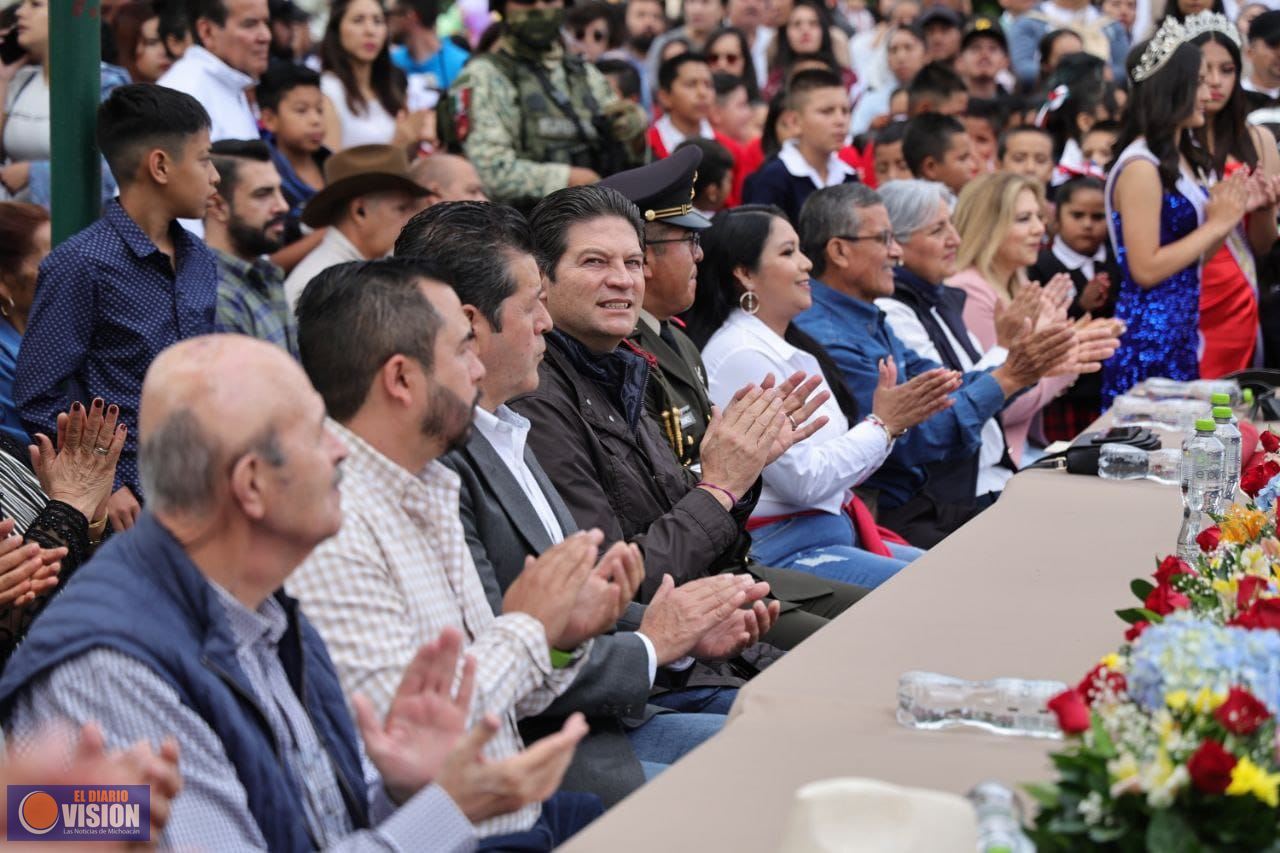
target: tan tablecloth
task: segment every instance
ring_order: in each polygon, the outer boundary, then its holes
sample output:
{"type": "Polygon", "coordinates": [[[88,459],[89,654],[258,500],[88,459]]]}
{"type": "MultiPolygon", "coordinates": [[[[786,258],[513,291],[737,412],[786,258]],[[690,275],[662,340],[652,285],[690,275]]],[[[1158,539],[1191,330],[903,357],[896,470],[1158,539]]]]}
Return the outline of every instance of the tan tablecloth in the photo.
{"type": "Polygon", "coordinates": [[[724,731],[612,810],[563,849],[573,851],[738,852],[776,850],[795,788],[808,782],[839,775],[868,776],[896,783],[961,792],[990,777],[1011,785],[1050,777],[1047,755],[1059,742],[956,730],[925,732],[903,728],[895,720],[897,679],[902,672],[915,668],[975,679],[1008,676],[1075,681],[1122,640],[1123,625],[1112,611],[1132,605],[1129,580],[1154,571],[1154,557],[1172,552],[1181,518],[1179,489],[1148,482],[1112,482],[1055,471],[1027,471],[1013,478],[1001,501],[745,687],[724,731]]]}

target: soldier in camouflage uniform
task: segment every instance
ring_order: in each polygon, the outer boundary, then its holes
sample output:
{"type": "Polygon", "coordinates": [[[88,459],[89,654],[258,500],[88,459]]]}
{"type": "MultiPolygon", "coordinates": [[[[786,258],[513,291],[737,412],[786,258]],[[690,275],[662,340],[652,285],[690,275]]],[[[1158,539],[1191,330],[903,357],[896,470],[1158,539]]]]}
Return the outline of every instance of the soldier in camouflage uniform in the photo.
{"type": "Polygon", "coordinates": [[[441,139],[463,152],[476,168],[492,200],[527,209],[550,192],[569,186],[594,183],[601,177],[638,164],[642,160],[646,116],[638,105],[616,98],[604,76],[591,64],[566,55],[559,38],[564,0],[507,0],[504,18],[507,30],[490,53],[474,55],[453,83],[441,111],[441,139]]]}

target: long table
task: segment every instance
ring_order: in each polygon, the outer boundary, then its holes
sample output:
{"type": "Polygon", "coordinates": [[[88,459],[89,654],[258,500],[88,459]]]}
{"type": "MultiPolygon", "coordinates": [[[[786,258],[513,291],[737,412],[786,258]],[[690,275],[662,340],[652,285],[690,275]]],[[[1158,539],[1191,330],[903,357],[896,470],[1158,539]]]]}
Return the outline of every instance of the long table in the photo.
{"type": "Polygon", "coordinates": [[[1154,570],[1156,557],[1172,552],[1180,522],[1179,489],[1144,481],[1107,481],[1055,471],[1031,471],[1015,475],[999,502],[752,681],[742,690],[725,730],[611,810],[562,849],[576,853],[626,851],[771,853],[777,849],[797,786],[834,776],[861,776],[961,793],[987,778],[1011,785],[1052,777],[1047,754],[1061,742],[960,730],[916,731],[898,725],[895,715],[898,675],[915,668],[974,679],[1007,676],[1076,681],[1102,656],[1121,643],[1124,626],[1112,611],[1134,605],[1128,582],[1154,570]]]}

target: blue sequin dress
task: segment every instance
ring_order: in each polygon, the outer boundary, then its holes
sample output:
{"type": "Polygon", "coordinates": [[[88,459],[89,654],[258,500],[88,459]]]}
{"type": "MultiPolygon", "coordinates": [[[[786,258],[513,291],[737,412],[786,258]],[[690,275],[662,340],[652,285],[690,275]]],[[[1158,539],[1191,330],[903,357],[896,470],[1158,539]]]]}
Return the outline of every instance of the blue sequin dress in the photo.
{"type": "MultiPolygon", "coordinates": [[[[1104,363],[1102,371],[1102,396],[1104,407],[1109,407],[1114,398],[1148,377],[1166,377],[1178,380],[1198,379],[1199,269],[1194,264],[1151,288],[1142,288],[1129,274],[1120,213],[1108,204],[1108,211],[1114,231],[1115,253],[1122,274],[1114,315],[1125,322],[1127,329],[1116,352],[1104,363]]],[[[1160,213],[1160,245],[1166,245],[1189,235],[1199,224],[1197,207],[1176,189],[1163,192],[1160,213]]]]}

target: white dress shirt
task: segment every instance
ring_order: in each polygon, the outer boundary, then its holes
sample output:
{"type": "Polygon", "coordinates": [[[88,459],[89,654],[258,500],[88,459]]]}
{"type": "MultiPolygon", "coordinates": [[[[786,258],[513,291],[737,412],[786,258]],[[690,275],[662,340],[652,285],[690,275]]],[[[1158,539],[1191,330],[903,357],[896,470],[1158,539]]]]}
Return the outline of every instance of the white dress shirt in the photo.
{"type": "MultiPolygon", "coordinates": [[[[979,467],[975,497],[1002,491],[1014,472],[1001,463],[1007,449],[1003,430],[996,418],[990,418],[983,426],[981,432],[982,443],[979,453],[979,467]]],[[[912,309],[903,303],[893,299],[882,298],[875,301],[876,306],[885,312],[887,321],[892,331],[906,347],[913,350],[921,357],[943,364],[941,355],[912,309]]],[[[980,371],[1001,366],[1007,358],[1009,352],[1004,347],[996,346],[987,351],[978,362],[974,363],[934,308],[933,312],[965,372],[980,371]]],[[[970,341],[975,351],[982,352],[982,345],[973,334],[969,333],[970,341]]]]}
{"type": "MultiPolygon", "coordinates": [[[[676,127],[669,114],[665,114],[654,122],[655,129],[668,155],[672,154],[679,145],[690,137],[686,135],[676,127]]],[[[703,119],[699,127],[698,136],[705,139],[715,140],[715,132],[708,120],[703,119]]]]}
{"type": "Polygon", "coordinates": [[[795,139],[785,141],[777,156],[791,175],[797,177],[808,177],[818,190],[844,183],[848,176],[856,174],[856,170],[844,162],[834,151],[829,155],[825,179],[807,162],[799,150],[795,139]]]}
{"type": "MultiPolygon", "coordinates": [[[[839,515],[852,487],[862,483],[884,463],[892,447],[883,428],[865,420],[850,428],[848,421],[833,397],[824,402],[813,417],[827,416],[830,420],[808,440],[797,444],[764,469],[762,493],[752,516],[765,517],[787,515],[811,509],[839,515]]],[[[718,331],[711,337],[702,353],[708,375],[710,400],[724,408],[738,389],[749,383],[760,383],[769,372],[780,382],[797,371],[822,375],[816,357],[789,344],[756,317],[736,308],[718,331]]],[[[816,393],[829,389],[825,379],[816,393]]]]}
{"type": "Polygon", "coordinates": [[[541,521],[553,545],[564,539],[564,532],[551,507],[524,458],[527,437],[531,425],[528,420],[505,405],[500,405],[492,414],[478,405],[474,411],[474,426],[490,444],[513,476],[541,521]]]}
{"type": "MultiPolygon", "coordinates": [[[[492,414],[479,406],[475,408],[473,424],[479,433],[487,440],[514,478],[543,524],[552,542],[562,542],[565,534],[545,495],[524,458],[527,437],[531,425],[528,420],[505,405],[499,405],[492,414]]],[[[649,638],[637,630],[636,635],[647,649],[649,680],[651,687],[656,679],[657,661],[656,650],[649,638]]],[[[667,665],[672,670],[682,670],[693,664],[693,658],[685,658],[667,665]]]]}
{"type": "Polygon", "coordinates": [[[210,116],[211,124],[210,139],[214,142],[225,139],[258,139],[260,135],[255,115],[245,91],[256,83],[253,77],[232,67],[200,45],[192,45],[183,55],[157,82],[161,85],[178,90],[197,98],[210,116]]]}
{"type": "Polygon", "coordinates": [[[1105,262],[1106,256],[1105,244],[1100,246],[1093,256],[1087,256],[1080,253],[1068,246],[1059,234],[1054,237],[1051,247],[1052,254],[1069,270],[1073,271],[1077,270],[1081,271],[1087,281],[1092,279],[1095,275],[1097,265],[1105,262]]]}

